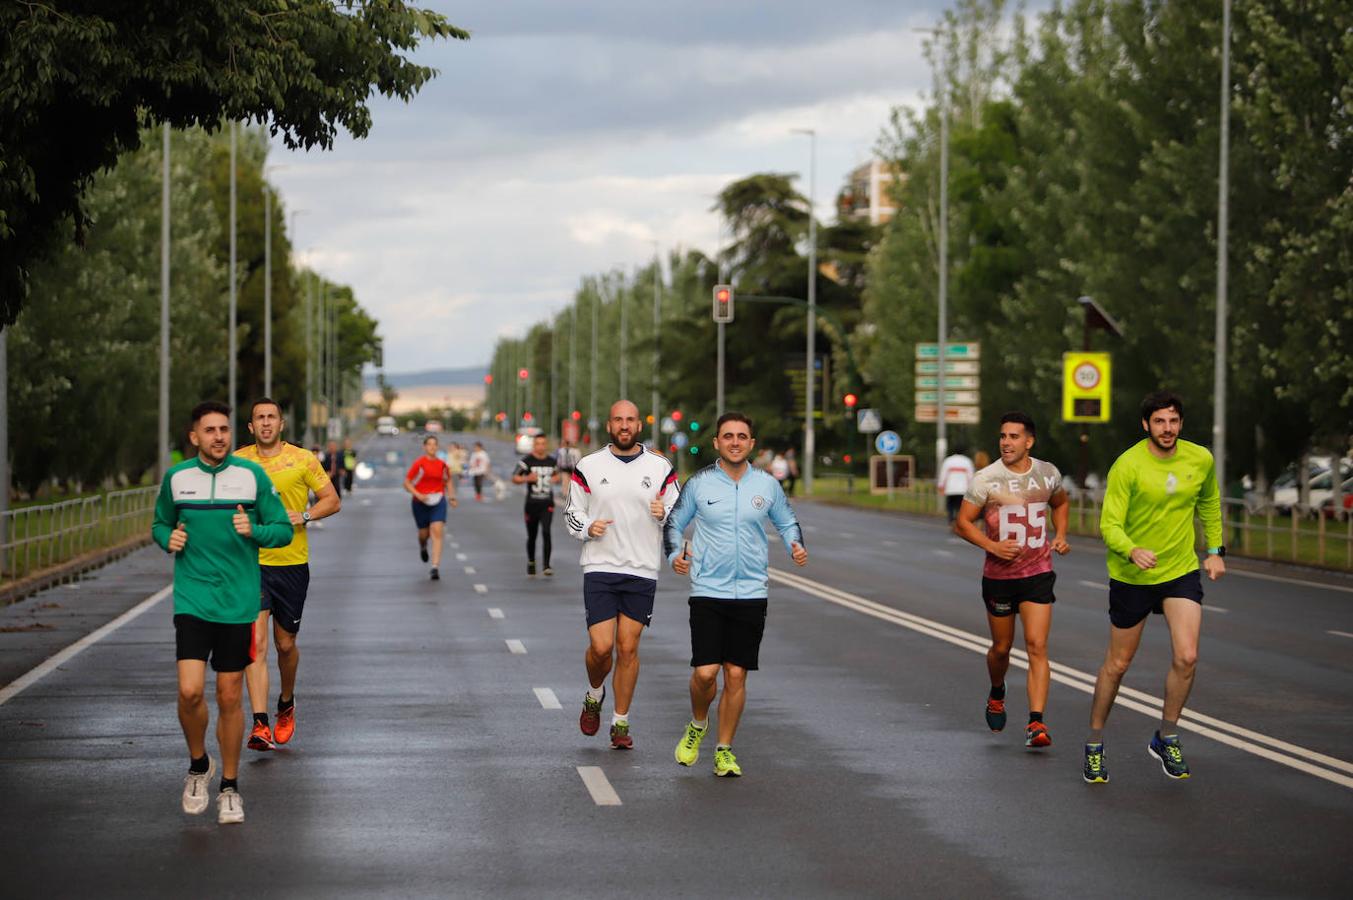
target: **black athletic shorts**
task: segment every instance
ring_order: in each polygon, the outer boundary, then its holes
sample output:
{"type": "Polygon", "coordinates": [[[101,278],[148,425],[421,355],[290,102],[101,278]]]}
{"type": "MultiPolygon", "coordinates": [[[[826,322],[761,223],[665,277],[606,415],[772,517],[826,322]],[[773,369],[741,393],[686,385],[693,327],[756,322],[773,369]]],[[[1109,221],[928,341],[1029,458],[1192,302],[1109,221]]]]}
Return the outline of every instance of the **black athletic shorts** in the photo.
{"type": "Polygon", "coordinates": [[[651,624],[657,580],[629,574],[598,572],[584,573],[584,596],[587,627],[615,618],[621,614],[646,626],[651,624]]]}
{"type": "Polygon", "coordinates": [[[1159,614],[1163,613],[1163,600],[1167,598],[1181,598],[1193,600],[1201,605],[1204,594],[1199,571],[1194,570],[1173,580],[1151,585],[1138,585],[1110,579],[1109,602],[1109,613],[1111,622],[1114,627],[1125,629],[1134,627],[1152,613],[1159,614]]]}
{"type": "Polygon", "coordinates": [[[690,597],[689,602],[692,651],[691,667],[729,663],[750,671],[758,669],[759,655],[768,609],[768,600],[733,600],[698,597],[690,597]]]}
{"type": "Polygon", "coordinates": [[[998,579],[982,577],[982,595],[989,614],[994,617],[1007,617],[1015,614],[1021,601],[1043,604],[1055,603],[1054,586],[1056,578],[1054,571],[1050,571],[1020,578],[998,579]]]}
{"type": "Polygon", "coordinates": [[[302,614],[307,595],[310,576],[308,564],[290,565],[260,565],[261,587],[260,610],[270,610],[274,619],[282,629],[293,635],[298,633],[302,614]]]}
{"type": "Polygon", "coordinates": [[[254,659],[254,623],[237,624],[210,622],[188,614],[174,614],[173,619],[176,635],[176,660],[210,660],[212,669],[217,672],[230,673],[243,671],[254,659]]]}

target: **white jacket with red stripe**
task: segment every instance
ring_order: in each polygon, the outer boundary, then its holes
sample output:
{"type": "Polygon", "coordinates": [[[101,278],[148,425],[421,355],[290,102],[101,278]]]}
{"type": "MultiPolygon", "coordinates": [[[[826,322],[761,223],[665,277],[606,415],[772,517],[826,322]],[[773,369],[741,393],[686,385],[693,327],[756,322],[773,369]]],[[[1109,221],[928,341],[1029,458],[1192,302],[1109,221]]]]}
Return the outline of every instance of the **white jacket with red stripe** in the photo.
{"type": "Polygon", "coordinates": [[[573,483],[564,517],[565,525],[570,534],[585,543],[580,556],[584,572],[627,574],[656,580],[662,563],[662,529],[679,495],[676,472],[666,457],[649,449],[629,457],[618,456],[609,445],[580,459],[572,474],[573,483]],[[595,539],[588,534],[590,526],[599,519],[612,521],[604,535],[595,539]],[[651,514],[650,501],[661,499],[664,509],[661,521],[651,514]]]}

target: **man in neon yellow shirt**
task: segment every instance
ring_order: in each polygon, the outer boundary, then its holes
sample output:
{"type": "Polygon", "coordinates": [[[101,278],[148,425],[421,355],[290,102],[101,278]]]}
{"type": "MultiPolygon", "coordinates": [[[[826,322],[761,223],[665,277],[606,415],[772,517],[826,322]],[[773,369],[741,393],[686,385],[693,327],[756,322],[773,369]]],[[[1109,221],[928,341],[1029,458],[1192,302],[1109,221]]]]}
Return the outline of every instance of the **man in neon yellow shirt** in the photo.
{"type": "Polygon", "coordinates": [[[1122,454],[1110,469],[1101,517],[1101,532],[1108,550],[1111,631],[1107,654],[1096,681],[1083,773],[1086,783],[1103,783],[1110,780],[1104,760],[1103,730],[1122,680],[1139,646],[1146,618],[1153,613],[1164,614],[1171,638],[1172,663],[1166,679],[1161,723],[1147,749],[1171,779],[1189,778],[1177,731],[1177,721],[1189,695],[1194,679],[1202,614],[1203,592],[1194,540],[1194,515],[1203,521],[1209,551],[1201,566],[1213,582],[1225,573],[1219,493],[1212,456],[1205,447],[1179,439],[1184,404],[1175,394],[1161,391],[1145,397],[1140,412],[1147,437],[1122,454]]]}
{"type": "Polygon", "coordinates": [[[254,658],[245,675],[254,719],[247,745],[251,750],[268,751],[291,740],[295,730],[295,705],[294,690],[300,654],[296,641],[309,584],[307,524],[338,512],[341,503],[337,490],[313,453],[281,440],[285,424],[278,403],[266,397],[253,402],[248,428],[257,443],[238,449],[236,455],[260,465],[272,480],[294,529],[292,541],[285,547],[258,551],[261,588],[260,607],[254,626],[254,658]],[[268,717],[269,672],[267,660],[268,624],[270,616],[281,681],[275,733],[268,717]],[[311,492],[317,498],[312,507],[308,502],[311,492]]]}

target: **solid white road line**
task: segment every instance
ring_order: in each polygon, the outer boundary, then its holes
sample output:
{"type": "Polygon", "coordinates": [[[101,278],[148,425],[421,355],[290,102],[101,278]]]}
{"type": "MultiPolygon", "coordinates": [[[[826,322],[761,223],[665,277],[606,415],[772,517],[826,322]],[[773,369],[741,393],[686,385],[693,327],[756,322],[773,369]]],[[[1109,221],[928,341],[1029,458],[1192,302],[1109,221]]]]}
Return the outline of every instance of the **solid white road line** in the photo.
{"type": "Polygon", "coordinates": [[[576,769],[588,790],[595,804],[599,806],[617,806],[622,805],[620,798],[611,785],[600,767],[590,766],[578,766],[576,769]]]}
{"type": "Polygon", "coordinates": [[[471,566],[465,566],[464,569],[465,574],[469,575],[473,575],[477,574],[477,570],[471,566]]]}
{"type": "Polygon", "coordinates": [[[1334,630],[1330,630],[1325,633],[1332,635],[1348,638],[1353,638],[1353,633],[1346,632],[1334,630]]]}
{"type": "MultiPolygon", "coordinates": [[[[1219,742],[1348,788],[1353,788],[1353,763],[1311,750],[1187,709],[1180,717],[1180,726],[1219,742]]],[[[770,569],[770,579],[844,607],[918,632],[983,655],[988,651],[989,639],[936,621],[899,610],[782,570],[770,569]]],[[[1120,688],[1116,704],[1156,718],[1160,717],[1163,701],[1157,697],[1125,686],[1120,688]]],[[[1050,660],[1051,680],[1093,695],[1095,675],[1050,660]]],[[[1028,654],[1012,648],[1010,664],[1028,669],[1028,654]]]]}
{"type": "Polygon", "coordinates": [[[489,608],[488,611],[490,618],[497,619],[504,619],[504,614],[502,609],[498,608],[489,608]]]}
{"type": "Polygon", "coordinates": [[[473,587],[476,592],[482,594],[488,594],[488,589],[487,585],[479,583],[475,583],[473,587]]]}
{"type": "Polygon", "coordinates": [[[31,670],[0,689],[0,706],[81,652],[140,616],[156,604],[172,594],[172,584],[151,595],[126,612],[55,654],[31,670]]]}
{"type": "Polygon", "coordinates": [[[1203,608],[1205,612],[1229,613],[1230,609],[1207,604],[1203,604],[1203,608]]]}
{"type": "Polygon", "coordinates": [[[543,709],[552,710],[562,709],[562,706],[553,690],[547,687],[534,687],[533,691],[543,709]]]}
{"type": "Polygon", "coordinates": [[[1079,585],[1093,589],[1102,590],[1108,590],[1110,585],[1088,580],[1080,580],[1078,583],[1079,585]]]}
{"type": "Polygon", "coordinates": [[[1344,586],[1299,579],[1290,578],[1234,569],[1228,569],[1227,574],[1243,577],[1299,585],[1321,589],[1349,593],[1353,593],[1353,587],[1344,586]]]}
{"type": "Polygon", "coordinates": [[[517,655],[525,655],[527,652],[525,647],[522,641],[517,639],[507,639],[505,642],[510,652],[517,655]]]}

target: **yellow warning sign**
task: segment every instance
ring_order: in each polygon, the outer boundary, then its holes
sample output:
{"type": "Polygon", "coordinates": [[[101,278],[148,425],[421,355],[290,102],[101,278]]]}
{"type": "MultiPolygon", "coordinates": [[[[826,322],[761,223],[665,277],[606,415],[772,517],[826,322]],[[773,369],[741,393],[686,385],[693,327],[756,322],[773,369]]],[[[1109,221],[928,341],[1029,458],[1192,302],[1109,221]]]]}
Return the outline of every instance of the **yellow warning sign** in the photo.
{"type": "Polygon", "coordinates": [[[1110,419],[1111,359],[1110,353],[1090,352],[1069,352],[1064,354],[1063,422],[1104,422],[1110,419]]]}

